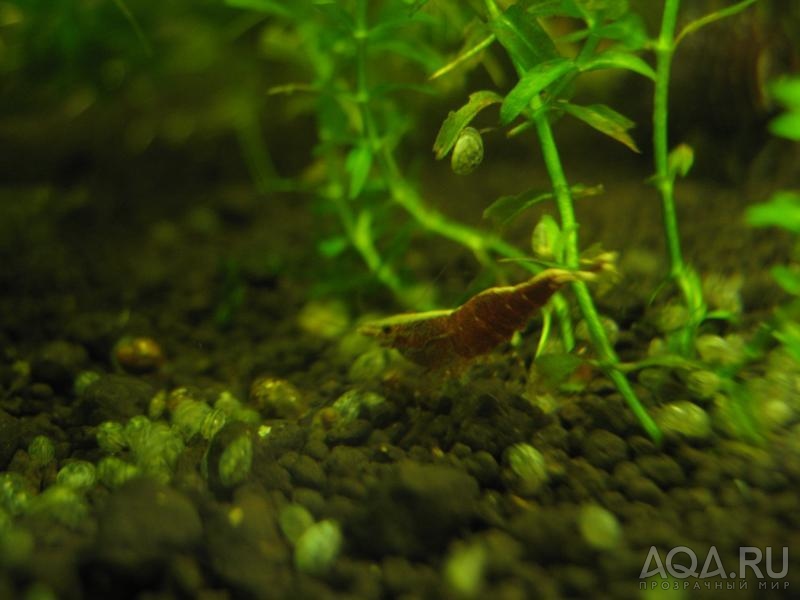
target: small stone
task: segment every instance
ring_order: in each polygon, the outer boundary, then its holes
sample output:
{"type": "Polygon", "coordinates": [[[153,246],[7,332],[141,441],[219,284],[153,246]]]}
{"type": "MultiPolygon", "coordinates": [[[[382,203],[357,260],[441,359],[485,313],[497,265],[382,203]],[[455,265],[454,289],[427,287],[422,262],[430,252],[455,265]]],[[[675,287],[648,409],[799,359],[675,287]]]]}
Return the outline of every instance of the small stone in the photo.
{"type": "Polygon", "coordinates": [[[130,376],[113,374],[102,376],[88,386],[84,393],[77,401],[73,413],[74,417],[84,424],[96,425],[108,420],[123,422],[135,416],[144,414],[154,393],[153,387],[146,382],[130,376]]]}
{"type": "Polygon", "coordinates": [[[83,346],[64,340],[56,340],[45,345],[31,364],[31,374],[35,380],[42,381],[52,385],[55,390],[66,391],[70,389],[76,376],[88,361],[88,354],[83,346]]]}
{"type": "Polygon", "coordinates": [[[504,458],[509,468],[510,484],[519,495],[530,496],[534,494],[548,481],[549,477],[546,461],[541,452],[529,444],[519,443],[508,448],[504,458]]]}
{"type": "Polygon", "coordinates": [[[729,366],[741,363],[744,359],[745,345],[743,338],[737,335],[731,335],[723,337],[710,334],[706,334],[697,337],[695,341],[695,347],[702,361],[712,365],[729,366]]]}
{"type": "Polygon", "coordinates": [[[302,393],[288,380],[267,376],[255,379],[250,387],[249,400],[250,404],[265,418],[295,419],[300,417],[308,411],[308,405],[302,393]]]}
{"type": "Polygon", "coordinates": [[[693,397],[699,400],[706,400],[712,398],[716,392],[720,389],[722,382],[720,376],[713,371],[707,370],[697,370],[691,372],[688,376],[686,381],[687,389],[693,397]]]}
{"type": "Polygon", "coordinates": [[[100,514],[95,559],[112,565],[132,575],[139,570],[146,572],[174,553],[191,550],[202,538],[203,528],[197,511],[188,498],[174,489],[145,478],[137,478],[126,483],[109,498],[100,514]]]}
{"type": "Polygon", "coordinates": [[[244,433],[232,441],[223,451],[220,457],[217,465],[220,483],[226,487],[231,487],[245,481],[249,474],[252,465],[253,453],[253,445],[252,440],[249,434],[244,433]]]}
{"type": "Polygon", "coordinates": [[[342,444],[356,446],[362,444],[369,436],[372,430],[372,425],[369,421],[362,419],[355,420],[335,425],[327,434],[326,441],[329,445],[335,445],[342,444]]]}
{"type": "Polygon", "coordinates": [[[677,401],[662,406],[654,413],[654,419],[665,435],[674,435],[690,439],[701,440],[709,438],[712,432],[711,423],[708,413],[700,407],[688,401],[677,401]]]}
{"type": "Polygon", "coordinates": [[[135,374],[143,374],[158,371],[166,360],[162,348],[154,339],[147,337],[125,337],[118,341],[113,350],[113,357],[117,364],[128,373],[135,374]]]}
{"type": "Polygon", "coordinates": [[[293,503],[282,508],[279,515],[279,525],[283,534],[290,543],[294,545],[303,533],[314,523],[314,519],[310,512],[302,505],[293,503]]]}
{"type": "Polygon", "coordinates": [[[96,432],[96,438],[98,446],[102,451],[108,454],[116,454],[123,451],[127,446],[128,442],[125,436],[125,429],[122,424],[114,421],[107,421],[98,425],[96,432]]]}
{"type": "Polygon", "coordinates": [[[584,454],[589,462],[595,466],[605,469],[611,469],[617,463],[626,459],[628,455],[628,449],[625,440],[618,436],[606,430],[599,429],[591,432],[584,441],[583,448],[584,454]]]}
{"type": "Polygon", "coordinates": [[[610,550],[619,546],[622,538],[622,528],[615,515],[597,504],[588,504],[581,508],[578,518],[579,529],[584,540],[590,546],[599,550],[610,550]]]}
{"type": "Polygon", "coordinates": [[[445,559],[443,578],[447,587],[454,593],[457,598],[473,598],[478,597],[485,583],[485,574],[488,558],[486,548],[479,543],[456,543],[445,559]]]}
{"type": "Polygon", "coordinates": [[[322,575],[328,572],[340,554],[343,538],[339,524],[333,520],[327,519],[312,525],[305,530],[297,540],[294,553],[294,564],[299,572],[313,575],[322,575]]]}
{"type": "Polygon", "coordinates": [[[298,324],[302,330],[312,335],[325,339],[334,339],[339,337],[347,330],[350,320],[347,309],[344,303],[338,300],[316,300],[308,303],[301,309],[298,315],[298,324]]]}
{"type": "Polygon", "coordinates": [[[325,484],[325,475],[321,467],[315,460],[308,456],[304,455],[300,455],[295,462],[287,467],[294,483],[299,486],[306,487],[318,490],[322,490],[325,484]]]}
{"type": "Polygon", "coordinates": [[[52,441],[47,436],[41,435],[37,435],[31,442],[28,447],[28,453],[34,466],[39,467],[44,467],[51,463],[55,457],[55,447],[52,441]]]}
{"type": "Polygon", "coordinates": [[[79,460],[75,460],[62,467],[58,472],[56,478],[57,483],[64,486],[81,493],[89,490],[94,486],[96,479],[96,472],[95,465],[87,461],[79,460]]]}
{"type": "Polygon", "coordinates": [[[665,455],[649,455],[638,458],[636,462],[643,474],[652,480],[663,489],[683,484],[685,480],[683,471],[678,463],[670,457],[665,455]]]}
{"type": "Polygon", "coordinates": [[[21,422],[15,417],[0,408],[0,470],[5,469],[18,447],[22,433],[21,422]]]}

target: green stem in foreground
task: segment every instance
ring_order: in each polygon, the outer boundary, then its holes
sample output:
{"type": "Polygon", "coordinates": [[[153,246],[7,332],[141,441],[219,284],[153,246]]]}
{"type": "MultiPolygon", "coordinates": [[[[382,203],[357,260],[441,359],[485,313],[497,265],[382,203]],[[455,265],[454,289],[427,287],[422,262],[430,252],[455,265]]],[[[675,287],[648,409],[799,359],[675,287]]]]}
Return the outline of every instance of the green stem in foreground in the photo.
{"type": "Polygon", "coordinates": [[[668,155],[668,96],[671,64],[674,51],[674,36],[680,0],[665,0],[661,29],[656,48],[656,57],[657,61],[653,116],[653,129],[654,157],[656,173],[656,184],[661,196],[666,239],[672,277],[678,277],[683,267],[683,260],[681,251],[674,197],[674,179],[669,172],[668,155]]]}
{"type": "MultiPolygon", "coordinates": [[[[570,190],[563,169],[546,111],[541,110],[542,101],[537,96],[532,103],[534,121],[547,170],[551,180],[565,238],[565,261],[568,267],[577,269],[579,262],[577,227],[570,190]]],[[[662,436],[660,429],[641,403],[626,377],[616,366],[619,360],[606,335],[588,288],[584,282],[574,282],[572,287],[595,349],[606,372],[646,431],[654,441],[659,442],[662,436]]]]}
{"type": "Polygon", "coordinates": [[[655,183],[661,197],[664,229],[670,268],[670,276],[677,284],[683,296],[689,314],[687,323],[678,336],[679,353],[689,357],[693,352],[693,344],[697,328],[705,317],[706,309],[699,280],[695,272],[684,263],[680,243],[680,236],[674,196],[675,173],[671,171],[669,163],[668,120],[668,99],[671,65],[676,46],[675,31],[680,4],[680,0],[665,0],[660,33],[655,45],[656,63],[656,73],[653,115],[653,138],[655,171],[655,183]]]}

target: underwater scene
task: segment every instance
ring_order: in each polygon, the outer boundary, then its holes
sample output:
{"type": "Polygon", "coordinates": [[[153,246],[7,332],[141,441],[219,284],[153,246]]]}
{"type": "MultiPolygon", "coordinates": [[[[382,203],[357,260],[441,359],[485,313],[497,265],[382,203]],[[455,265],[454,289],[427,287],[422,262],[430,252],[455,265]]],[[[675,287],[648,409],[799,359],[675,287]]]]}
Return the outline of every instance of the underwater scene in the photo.
{"type": "Polygon", "coordinates": [[[587,599],[800,598],[800,1],[745,0],[0,0],[0,599],[528,600],[587,599]]]}

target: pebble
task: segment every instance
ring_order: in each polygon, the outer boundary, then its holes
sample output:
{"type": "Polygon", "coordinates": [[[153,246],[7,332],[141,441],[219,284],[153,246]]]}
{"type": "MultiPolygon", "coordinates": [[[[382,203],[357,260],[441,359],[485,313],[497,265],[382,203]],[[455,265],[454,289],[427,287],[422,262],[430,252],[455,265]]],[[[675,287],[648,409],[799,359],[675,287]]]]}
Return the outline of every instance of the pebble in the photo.
{"type": "Polygon", "coordinates": [[[345,527],[352,537],[353,544],[363,550],[396,554],[410,558],[420,558],[445,549],[452,537],[470,522],[476,514],[479,489],[476,480],[460,469],[440,464],[422,464],[405,460],[388,468],[381,479],[371,486],[365,498],[360,501],[358,511],[345,527]]]}
{"type": "Polygon", "coordinates": [[[189,500],[178,491],[146,478],[136,478],[127,482],[109,498],[99,517],[99,526],[94,557],[94,561],[111,565],[133,577],[138,576],[138,571],[151,569],[173,552],[188,551],[200,541],[203,529],[197,510],[189,500]]]}
{"type": "Polygon", "coordinates": [[[72,416],[82,424],[96,425],[106,421],[115,421],[124,422],[133,417],[146,413],[150,401],[155,391],[150,384],[142,380],[131,376],[118,374],[110,374],[101,376],[87,387],[84,394],[77,400],[72,416]]]}
{"type": "Polygon", "coordinates": [[[5,469],[18,447],[22,434],[21,422],[15,417],[0,408],[0,469],[5,469]]]}
{"type": "Polygon", "coordinates": [[[66,340],[58,340],[47,343],[41,350],[31,363],[31,374],[33,379],[50,384],[54,389],[64,392],[70,390],[76,376],[88,361],[88,354],[82,346],[66,340]]]}
{"type": "Polygon", "coordinates": [[[322,575],[328,572],[337,558],[341,550],[343,539],[341,528],[337,522],[329,518],[312,525],[305,530],[297,540],[294,553],[294,564],[299,572],[314,575],[322,575]]]}
{"type": "Polygon", "coordinates": [[[587,460],[593,465],[608,470],[621,461],[627,459],[628,455],[628,448],[625,440],[617,435],[605,430],[595,430],[590,433],[586,437],[583,443],[583,452],[587,460]]]}

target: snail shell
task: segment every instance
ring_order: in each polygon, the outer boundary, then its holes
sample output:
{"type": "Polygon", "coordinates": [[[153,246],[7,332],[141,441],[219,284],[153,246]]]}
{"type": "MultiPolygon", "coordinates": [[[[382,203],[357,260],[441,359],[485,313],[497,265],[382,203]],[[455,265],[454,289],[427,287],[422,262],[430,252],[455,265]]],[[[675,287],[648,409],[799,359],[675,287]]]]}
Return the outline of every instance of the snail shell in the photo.
{"type": "Polygon", "coordinates": [[[472,127],[466,127],[460,133],[455,143],[451,159],[451,168],[456,174],[463,175],[471,173],[481,162],[483,158],[484,150],[482,138],[478,130],[472,127]]]}

